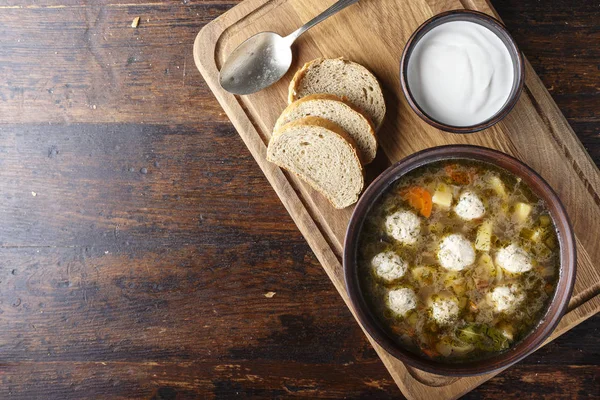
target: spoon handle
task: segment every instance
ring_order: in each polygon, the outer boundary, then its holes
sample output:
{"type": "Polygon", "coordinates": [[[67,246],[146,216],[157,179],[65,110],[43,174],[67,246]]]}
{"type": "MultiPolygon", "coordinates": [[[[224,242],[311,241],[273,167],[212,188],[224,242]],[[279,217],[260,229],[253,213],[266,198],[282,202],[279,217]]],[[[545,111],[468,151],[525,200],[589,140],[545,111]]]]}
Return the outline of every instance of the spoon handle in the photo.
{"type": "Polygon", "coordinates": [[[290,45],[300,36],[309,29],[345,8],[353,4],[358,2],[360,0],[339,0],[330,7],[318,15],[295,31],[289,35],[284,39],[288,40],[290,45]]]}

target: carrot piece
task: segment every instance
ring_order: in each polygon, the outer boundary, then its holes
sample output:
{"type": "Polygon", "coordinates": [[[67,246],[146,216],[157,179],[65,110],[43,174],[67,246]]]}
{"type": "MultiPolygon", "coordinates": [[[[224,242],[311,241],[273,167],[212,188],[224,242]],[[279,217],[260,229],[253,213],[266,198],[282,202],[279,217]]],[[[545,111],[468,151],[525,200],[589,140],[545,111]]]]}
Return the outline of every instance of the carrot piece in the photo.
{"type": "Polygon", "coordinates": [[[441,354],[435,350],[432,349],[422,348],[421,349],[423,352],[424,353],[431,358],[437,357],[441,354]]]}
{"type": "Polygon", "coordinates": [[[462,185],[466,185],[470,184],[474,177],[474,171],[472,170],[467,171],[461,170],[457,164],[449,164],[444,167],[444,169],[447,175],[456,183],[462,185]]]}
{"type": "Polygon", "coordinates": [[[432,197],[430,193],[424,188],[417,186],[413,186],[400,192],[402,198],[408,202],[410,206],[418,210],[420,214],[428,218],[431,214],[432,208],[432,197]]]}

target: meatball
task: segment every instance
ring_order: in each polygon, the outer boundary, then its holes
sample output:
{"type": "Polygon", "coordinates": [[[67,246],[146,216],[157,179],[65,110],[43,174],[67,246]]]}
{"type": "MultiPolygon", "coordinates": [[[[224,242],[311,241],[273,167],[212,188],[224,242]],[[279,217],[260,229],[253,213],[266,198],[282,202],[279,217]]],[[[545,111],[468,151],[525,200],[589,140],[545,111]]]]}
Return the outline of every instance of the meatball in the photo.
{"type": "Polygon", "coordinates": [[[481,218],[485,213],[485,208],[483,203],[481,199],[475,194],[469,191],[466,191],[460,195],[458,202],[454,209],[457,215],[461,218],[465,220],[471,220],[481,218]]]}
{"type": "Polygon", "coordinates": [[[378,254],[372,259],[371,264],[377,275],[386,281],[392,281],[401,278],[406,272],[408,265],[399,255],[392,251],[387,251],[378,254]]]}
{"type": "Polygon", "coordinates": [[[413,244],[416,242],[420,233],[420,220],[418,216],[412,212],[404,210],[406,211],[398,211],[390,215],[386,218],[385,225],[387,233],[398,241],[408,245],[413,244]]]}
{"type": "Polygon", "coordinates": [[[510,312],[514,311],[516,306],[524,300],[525,296],[518,285],[510,285],[508,286],[499,286],[495,288],[490,292],[487,295],[488,302],[492,304],[496,312],[510,312]]]}
{"type": "Polygon", "coordinates": [[[409,311],[415,308],[417,304],[417,298],[413,290],[409,288],[398,288],[400,289],[391,290],[388,294],[388,306],[391,311],[398,315],[403,316],[409,311]]]}
{"type": "Polygon", "coordinates": [[[512,244],[499,250],[495,258],[496,264],[505,270],[511,273],[520,273],[528,271],[532,269],[532,260],[528,253],[516,244],[512,244]]]}
{"type": "Polygon", "coordinates": [[[446,269],[454,271],[459,271],[471,265],[475,260],[475,252],[472,243],[466,239],[462,234],[452,234],[445,237],[442,241],[437,255],[440,263],[446,269]]]}
{"type": "Polygon", "coordinates": [[[431,307],[432,317],[437,323],[441,325],[445,325],[451,322],[458,316],[459,310],[458,304],[456,300],[452,299],[438,299],[433,302],[431,307]]]}

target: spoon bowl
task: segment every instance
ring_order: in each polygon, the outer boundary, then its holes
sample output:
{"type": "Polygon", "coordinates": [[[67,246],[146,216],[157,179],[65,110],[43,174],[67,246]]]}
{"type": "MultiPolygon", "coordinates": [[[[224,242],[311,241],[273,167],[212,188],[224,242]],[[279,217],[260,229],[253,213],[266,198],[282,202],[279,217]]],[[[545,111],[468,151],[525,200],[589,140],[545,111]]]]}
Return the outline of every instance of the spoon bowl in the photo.
{"type": "Polygon", "coordinates": [[[221,86],[229,92],[240,95],[251,94],[269,86],[276,82],[284,76],[292,64],[292,51],[290,41],[274,32],[261,32],[249,38],[236,48],[227,59],[220,72],[219,77],[221,86]]]}
{"type": "Polygon", "coordinates": [[[296,39],[310,28],[359,0],[339,0],[326,10],[287,36],[283,37],[273,32],[261,32],[249,38],[237,47],[226,60],[219,73],[219,80],[222,87],[228,92],[239,95],[245,95],[257,92],[271,85],[281,79],[289,69],[292,63],[292,45],[296,39]]]}

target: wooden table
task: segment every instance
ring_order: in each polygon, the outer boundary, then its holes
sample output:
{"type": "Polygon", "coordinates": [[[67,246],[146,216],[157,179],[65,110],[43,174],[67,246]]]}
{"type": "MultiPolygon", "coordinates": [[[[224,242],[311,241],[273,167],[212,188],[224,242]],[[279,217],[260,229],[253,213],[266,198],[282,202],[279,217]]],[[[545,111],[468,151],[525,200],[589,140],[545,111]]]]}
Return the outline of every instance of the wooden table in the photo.
{"type": "MultiPolygon", "coordinates": [[[[0,399],[120,398],[302,397],[396,398],[401,395],[196,69],[192,59],[192,43],[199,29],[238,1],[100,1],[90,4],[73,0],[41,0],[24,7],[19,0],[0,1],[0,399]],[[131,21],[140,16],[139,27],[131,28],[131,21]]],[[[597,1],[497,0],[493,3],[596,163],[600,164],[600,10],[597,1]]],[[[600,397],[600,316],[595,316],[471,393],[466,398],[521,398],[525,393],[564,399],[600,397]]]]}

